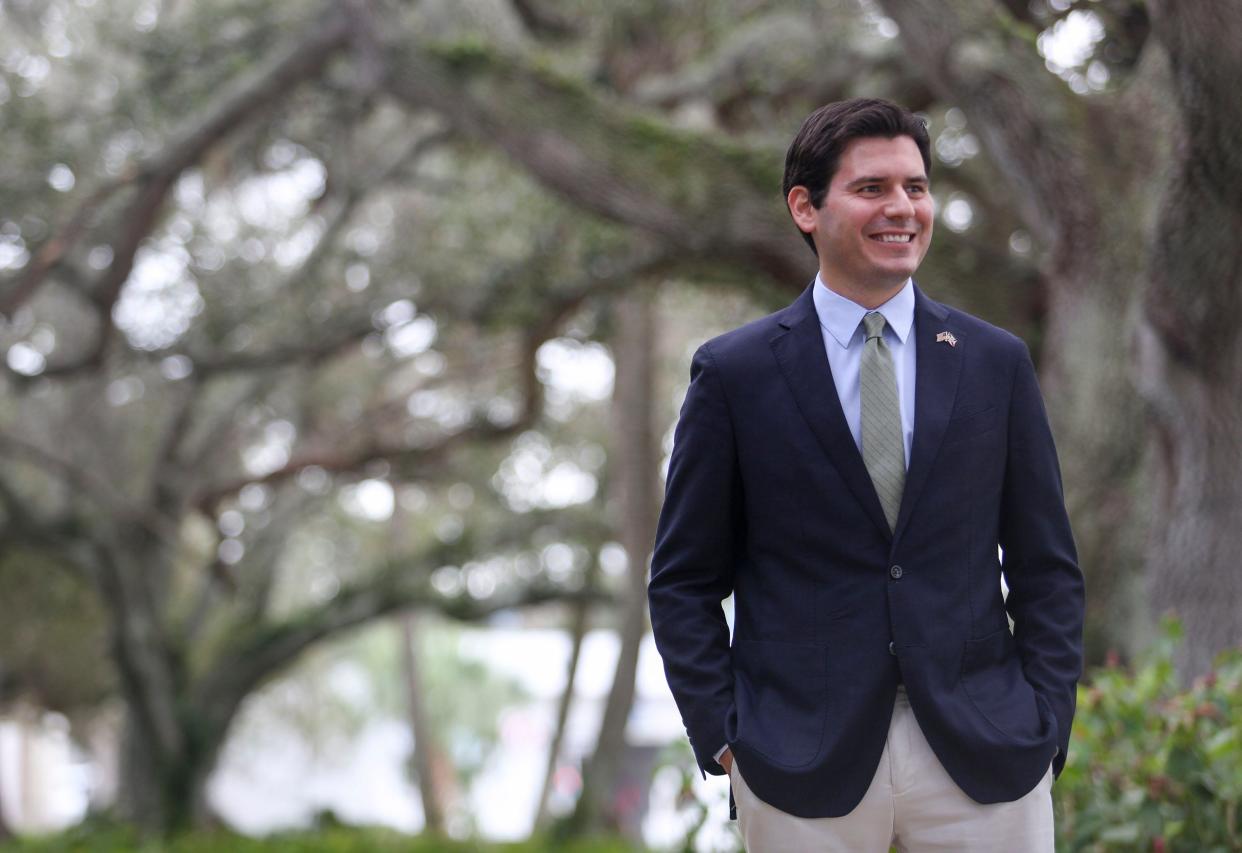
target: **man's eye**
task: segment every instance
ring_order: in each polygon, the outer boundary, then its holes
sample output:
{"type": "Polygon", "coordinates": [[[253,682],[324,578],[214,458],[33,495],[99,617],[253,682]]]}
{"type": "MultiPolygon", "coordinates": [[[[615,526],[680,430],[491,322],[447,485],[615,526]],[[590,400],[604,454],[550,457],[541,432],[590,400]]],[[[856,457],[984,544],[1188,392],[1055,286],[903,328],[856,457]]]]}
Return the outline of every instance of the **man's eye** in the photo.
{"type": "Polygon", "coordinates": [[[907,188],[908,193],[921,194],[927,192],[927,187],[922,185],[913,185],[907,188]]]}
{"type": "Polygon", "coordinates": [[[877,185],[867,185],[861,188],[861,192],[873,194],[879,192],[881,188],[877,185]]]}

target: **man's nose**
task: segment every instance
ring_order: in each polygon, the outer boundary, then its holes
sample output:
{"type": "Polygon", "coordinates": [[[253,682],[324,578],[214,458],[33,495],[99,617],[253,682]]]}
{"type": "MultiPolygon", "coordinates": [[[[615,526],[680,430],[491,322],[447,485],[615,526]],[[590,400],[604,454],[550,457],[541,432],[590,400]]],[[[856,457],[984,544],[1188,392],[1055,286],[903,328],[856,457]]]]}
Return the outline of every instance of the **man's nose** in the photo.
{"type": "Polygon", "coordinates": [[[914,216],[914,206],[905,188],[900,188],[890,194],[884,212],[888,218],[897,219],[910,218],[914,216]]]}

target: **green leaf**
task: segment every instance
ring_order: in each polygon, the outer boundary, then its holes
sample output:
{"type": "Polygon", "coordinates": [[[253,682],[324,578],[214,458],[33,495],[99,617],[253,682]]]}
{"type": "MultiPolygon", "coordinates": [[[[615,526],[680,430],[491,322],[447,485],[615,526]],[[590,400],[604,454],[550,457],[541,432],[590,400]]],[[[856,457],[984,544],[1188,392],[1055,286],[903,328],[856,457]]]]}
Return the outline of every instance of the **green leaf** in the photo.
{"type": "Polygon", "coordinates": [[[1112,827],[1101,832],[1099,840],[1105,842],[1130,843],[1137,841],[1140,836],[1140,828],[1138,824],[1131,822],[1112,827]]]}

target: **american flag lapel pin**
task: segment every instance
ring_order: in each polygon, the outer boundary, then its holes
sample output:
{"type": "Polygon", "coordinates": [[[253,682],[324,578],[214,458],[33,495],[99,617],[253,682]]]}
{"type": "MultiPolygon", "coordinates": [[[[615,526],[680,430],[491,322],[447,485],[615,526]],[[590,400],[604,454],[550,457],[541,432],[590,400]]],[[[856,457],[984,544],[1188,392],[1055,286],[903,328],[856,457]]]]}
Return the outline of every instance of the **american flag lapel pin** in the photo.
{"type": "Polygon", "coordinates": [[[951,347],[955,347],[957,343],[957,340],[951,332],[947,331],[940,331],[936,337],[936,342],[947,342],[951,347]]]}

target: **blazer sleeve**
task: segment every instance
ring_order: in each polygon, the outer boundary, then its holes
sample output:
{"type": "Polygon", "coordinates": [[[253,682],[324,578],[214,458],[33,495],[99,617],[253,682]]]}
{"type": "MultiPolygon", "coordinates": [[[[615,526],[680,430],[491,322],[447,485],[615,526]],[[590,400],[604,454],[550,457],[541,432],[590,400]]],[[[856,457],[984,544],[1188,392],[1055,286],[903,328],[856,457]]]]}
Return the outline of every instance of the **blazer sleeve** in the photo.
{"type": "Polygon", "coordinates": [[[1058,727],[1058,752],[1053,763],[1053,775],[1059,775],[1065,763],[1076,702],[1076,684],[1082,673],[1082,637],[1084,613],[1084,584],[1065,507],[1059,462],[1029,352],[1023,347],[1015,372],[1009,415],[1007,459],[1000,518],[1000,544],[1003,550],[1003,570],[1009,589],[1006,606],[1014,624],[1014,636],[1028,683],[1051,704],[1058,727]]]}
{"type": "Polygon", "coordinates": [[[690,383],[677,426],[667,479],[665,499],[658,526],[648,593],[654,639],[664,664],[666,676],[702,772],[720,776],[724,771],[713,757],[726,743],[725,720],[733,705],[733,681],[728,627],[721,604],[732,592],[734,563],[742,534],[741,491],[734,432],[721,378],[708,345],[704,345],[693,357],[690,383]]]}

